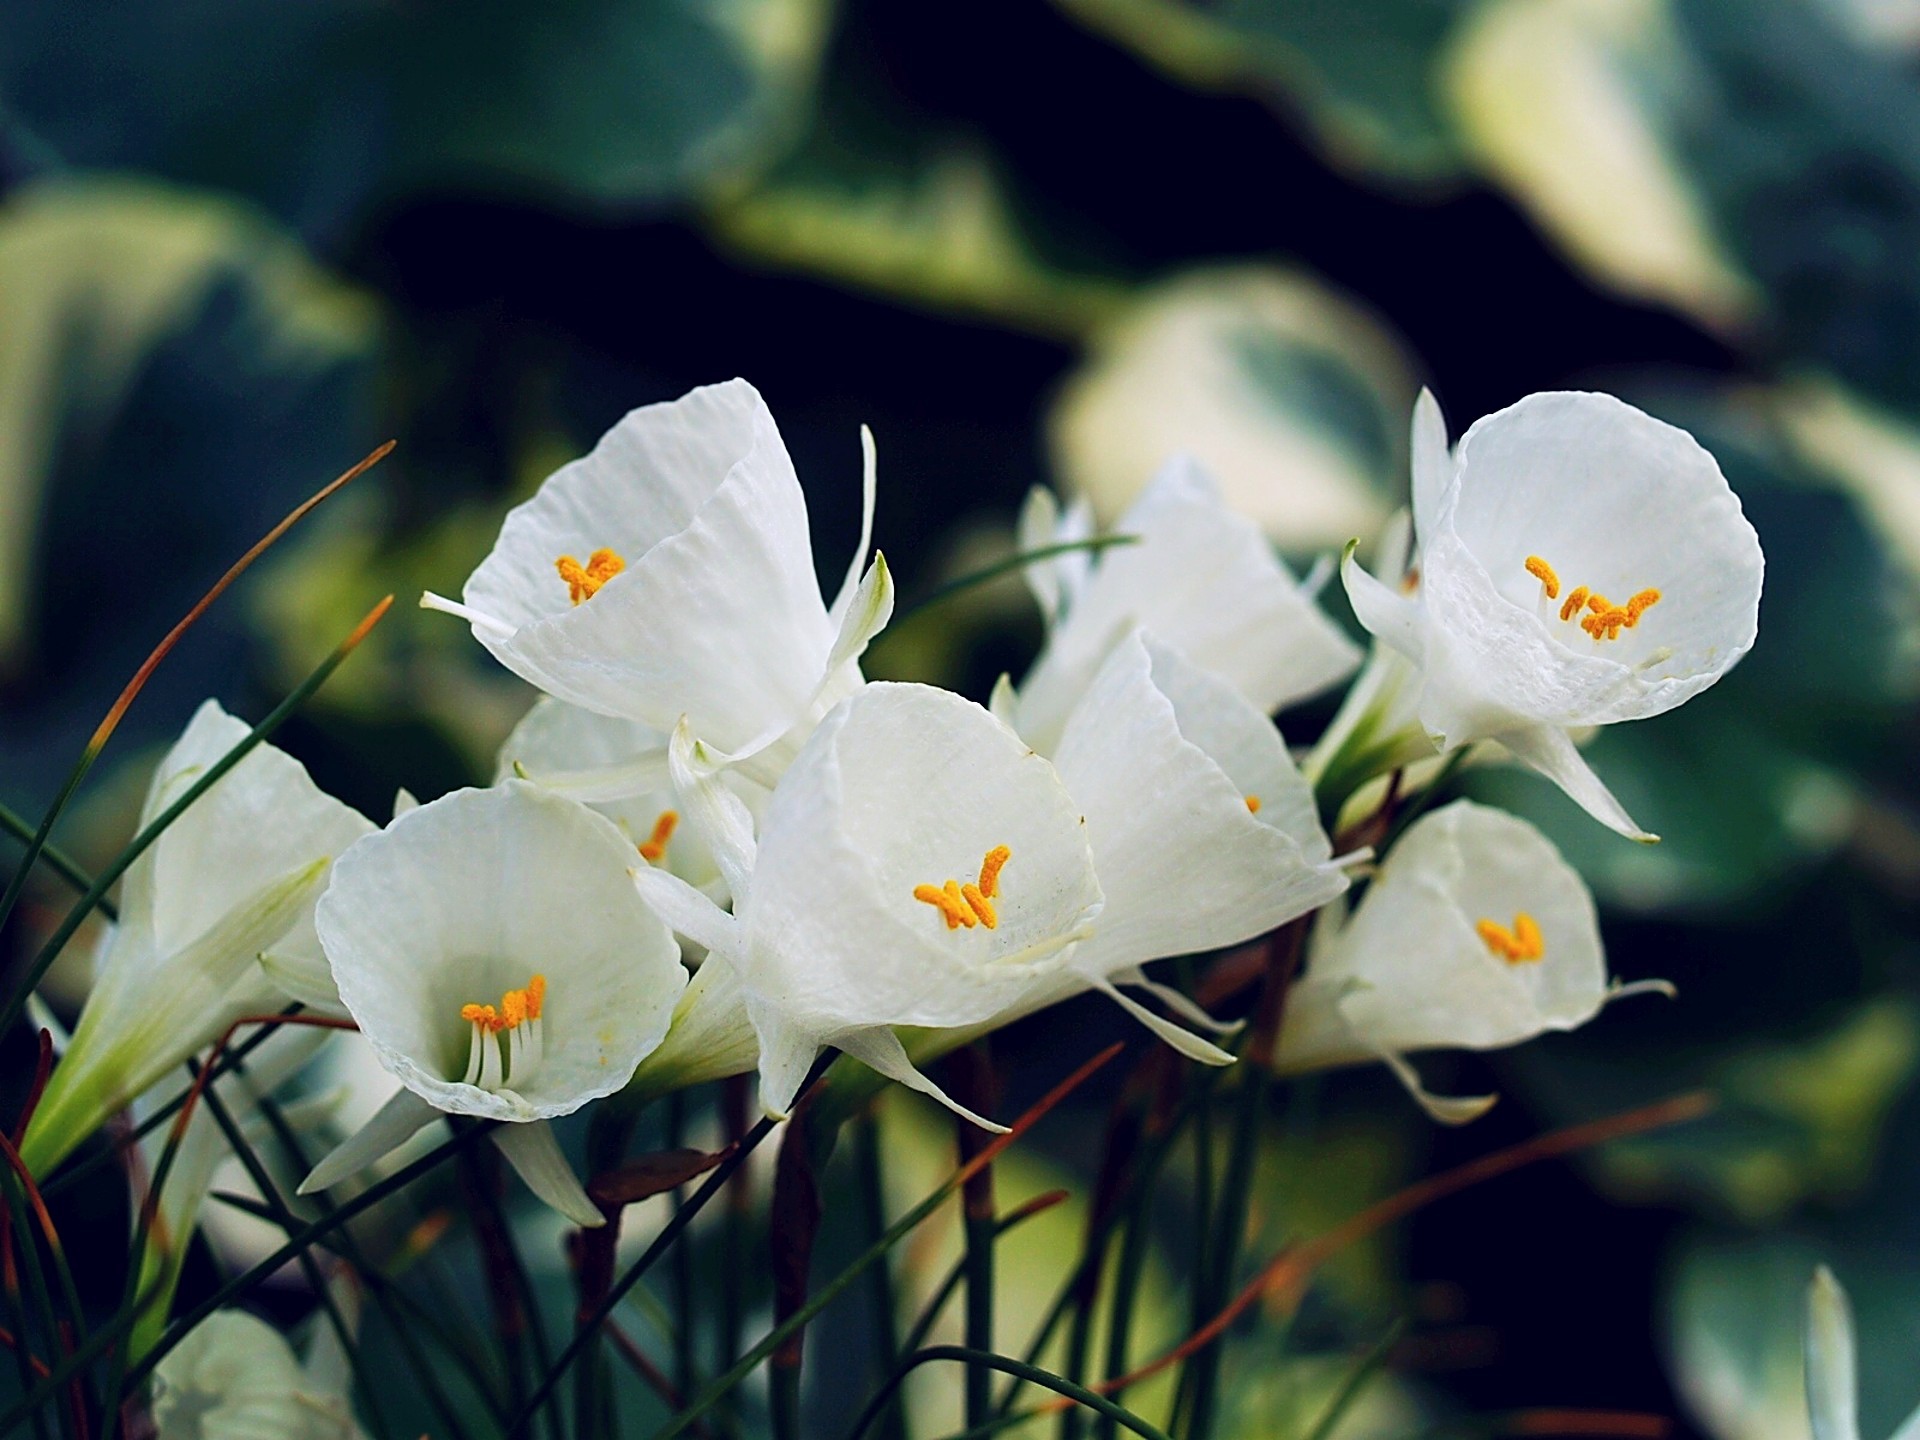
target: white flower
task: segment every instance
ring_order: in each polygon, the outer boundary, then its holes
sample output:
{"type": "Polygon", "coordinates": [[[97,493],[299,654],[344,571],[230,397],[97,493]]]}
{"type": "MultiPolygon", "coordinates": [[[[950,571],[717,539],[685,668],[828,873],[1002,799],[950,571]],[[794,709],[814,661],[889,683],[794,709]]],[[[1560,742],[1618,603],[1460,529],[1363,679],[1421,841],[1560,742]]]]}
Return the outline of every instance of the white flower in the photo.
{"type": "Polygon", "coordinates": [[[153,1417],[160,1440],[358,1440],[364,1433],[353,1419],[347,1396],[349,1376],[343,1351],[324,1320],[318,1321],[307,1364],[302,1366],[286,1340],[269,1325],[244,1312],[227,1310],[210,1315],[157,1365],[153,1417]]]}
{"type": "MultiPolygon", "coordinates": [[[[1807,1402],[1814,1440],[1860,1440],[1857,1410],[1857,1365],[1853,1318],[1847,1294],[1828,1267],[1820,1266],[1808,1291],[1805,1347],[1807,1402]]],[[[1890,1440],[1920,1440],[1920,1409],[1916,1409],[1899,1427],[1890,1440]]]]}
{"type": "Polygon", "coordinates": [[[785,1114],[818,1051],[833,1045],[901,1083],[947,1099],[911,1066],[891,1026],[953,1028],[984,1021],[1011,1003],[1036,977],[1060,965],[1101,905],[1082,819],[1052,767],[984,709],[948,692],[921,685],[875,683],[829,713],[787,772],[767,805],[757,842],[744,804],[713,777],[702,748],[681,728],[672,749],[677,791],[704,812],[694,818],[711,841],[734,898],[732,916],[664,869],[637,867],[633,882],[678,931],[710,949],[706,966],[732,966],[758,1039],[762,1105],[770,1114],[785,1114]]]}
{"type": "Polygon", "coordinates": [[[1289,993],[1275,1064],[1285,1074],[1377,1060],[1387,1063],[1435,1118],[1455,1124],[1483,1114],[1495,1098],[1445,1099],[1427,1095],[1404,1055],[1429,1048],[1497,1049],[1520,1043],[1544,1032],[1575,1029],[1620,995],[1651,990],[1671,993],[1663,981],[1609,986],[1593,900],[1584,883],[1538,830],[1506,812],[1461,800],[1416,821],[1394,845],[1352,917],[1312,954],[1305,974],[1289,993]]]}
{"type": "MultiPolygon", "coordinates": [[[[860,580],[872,517],[873,457],[867,438],[866,501],[861,544],[831,611],[822,601],[815,574],[804,496],[772,417],[754,387],[736,379],[631,412],[587,455],[551,475],[533,498],[509,512],[493,550],[467,581],[459,604],[428,594],[422,604],[467,618],[477,639],[507,668],[559,699],[607,716],[637,721],[665,734],[686,715],[697,739],[745,759],[790,733],[794,750],[813,721],[859,682],[857,658],[891,613],[892,588],[881,558],[860,580]]],[[[629,781],[635,791],[652,788],[660,773],[657,752],[629,781]]]]}
{"type": "Polygon", "coordinates": [[[1052,761],[1086,822],[1096,874],[1106,899],[1091,936],[1075,948],[1062,975],[1044,980],[1012,1013],[1025,1013],[1083,987],[1099,988],[1191,1057],[1220,1064],[1232,1057],[1139,1006],[1114,984],[1145,987],[1191,1023],[1220,1029],[1176,990],[1148,981],[1140,966],[1157,958],[1222,948],[1261,935],[1325,904],[1348,888],[1316,814],[1314,798],[1272,723],[1236,690],[1139,630],[1115,646],[1072,714],[1052,761]]]}
{"type": "MultiPolygon", "coordinates": [[[[1050,624],[1047,645],[1019,689],[1019,728],[1035,745],[1049,749],[1113,645],[1138,626],[1232,684],[1266,714],[1323,690],[1356,667],[1360,651],[1314,603],[1313,588],[1296,581],[1254,524],[1226,507],[1210,479],[1188,458],[1170,461],[1117,525],[1115,533],[1136,537],[1136,543],[1109,546],[1094,560],[1081,551],[1027,570],[1050,624]]],[[[1086,537],[1091,523],[1078,507],[1062,519],[1050,492],[1035,490],[1021,519],[1022,550],[1086,537]]]]}
{"type": "Polygon", "coordinates": [[[663,1037],[686,980],[672,937],[626,881],[634,851],[612,822],[576,803],[515,780],[495,789],[459,791],[411,811],[343,854],[316,914],[317,929],[344,1004],[384,1066],[406,1086],[364,1129],[320,1163],[301,1189],[325,1188],[376,1160],[442,1112],[506,1121],[493,1137],[535,1193],[578,1224],[599,1222],[545,1122],[619,1089],[663,1037]]]}
{"type": "MultiPolygon", "coordinates": [[[[24,1138],[21,1152],[35,1175],[44,1175],[100,1124],[247,1013],[279,1010],[284,1002],[256,965],[256,957],[310,914],[334,857],[373,828],[361,815],[318,790],[298,761],[269,745],[260,744],[183,813],[129,869],[118,923],[106,935],[96,961],[96,983],[24,1138]]],[[[174,802],[251,730],[207,700],[158,767],[141,811],[143,827],[174,802]]]]}
{"type": "Polygon", "coordinates": [[[1413,496],[1420,578],[1411,595],[1379,582],[1346,556],[1341,572],[1361,623],[1420,668],[1418,719],[1432,742],[1444,750],[1490,738],[1554,781],[1601,822],[1638,839],[1652,839],[1630,819],[1576,751],[1568,729],[1645,718],[1668,710],[1708,687],[1748,650],[1755,639],[1763,562],[1757,537],[1712,457],[1687,434],[1607,395],[1557,391],[1534,395],[1475,423],[1451,456],[1437,405],[1424,393],[1415,411],[1413,496]]]}
{"type": "MultiPolygon", "coordinates": [[[[534,705],[501,746],[495,780],[524,778],[584,801],[614,822],[648,864],[663,865],[690,883],[724,900],[724,883],[709,848],[693,826],[684,824],[667,776],[665,758],[668,735],[639,722],[603,716],[545,696],[534,705]],[[625,793],[598,799],[594,777],[632,774],[631,763],[641,756],[658,756],[659,778],[652,788],[632,793],[626,784],[615,787],[625,793]]],[[[765,790],[730,772],[727,783],[754,807],[764,804],[765,790]]]]}

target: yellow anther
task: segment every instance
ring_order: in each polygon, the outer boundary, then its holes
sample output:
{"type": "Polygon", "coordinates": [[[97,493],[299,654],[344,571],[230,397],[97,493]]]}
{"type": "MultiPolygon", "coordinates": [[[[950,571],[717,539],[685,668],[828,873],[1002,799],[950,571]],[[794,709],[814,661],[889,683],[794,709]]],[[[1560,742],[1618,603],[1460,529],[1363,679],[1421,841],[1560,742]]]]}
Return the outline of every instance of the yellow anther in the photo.
{"type": "Polygon", "coordinates": [[[1544,559],[1538,556],[1528,556],[1524,562],[1524,568],[1542,583],[1548,601],[1558,598],[1560,587],[1560,581],[1552,566],[1544,559]]]}
{"type": "Polygon", "coordinates": [[[960,886],[962,896],[970,910],[977,918],[979,922],[989,930],[997,928],[997,914],[990,898],[976,885],[969,883],[960,886]]]}
{"type": "Polygon", "coordinates": [[[991,899],[998,896],[998,876],[1011,855],[1010,848],[1001,844],[988,851],[984,857],[979,872],[978,887],[984,897],[991,899]]]}
{"type": "Polygon", "coordinates": [[[1561,607],[1560,615],[1561,621],[1567,621],[1580,612],[1590,593],[1586,587],[1582,586],[1572,591],[1561,607]]]}
{"type": "Polygon", "coordinates": [[[498,1008],[490,1004],[469,1003],[461,1007],[460,1018],[469,1023],[478,1025],[491,1035],[514,1029],[525,1022],[541,1019],[546,983],[543,975],[535,974],[525,988],[507,990],[503,994],[498,1008]]]}
{"type": "Polygon", "coordinates": [[[658,863],[663,857],[680,820],[676,811],[669,809],[661,813],[654,823],[649,839],[638,846],[638,850],[642,857],[651,863],[658,863]]]}
{"type": "Polygon", "coordinates": [[[1541,961],[1544,956],[1544,938],[1536,921],[1527,912],[1519,912],[1511,929],[1490,918],[1483,918],[1476,923],[1476,932],[1491,953],[1511,964],[1541,961]]]}
{"type": "Polygon", "coordinates": [[[1589,596],[1587,601],[1588,609],[1596,614],[1603,614],[1615,608],[1610,600],[1597,592],[1593,592],[1589,596]]]}
{"type": "Polygon", "coordinates": [[[991,902],[998,896],[999,874],[1012,855],[1009,847],[1002,845],[989,850],[983,858],[977,884],[948,879],[943,885],[922,884],[914,888],[913,898],[940,910],[949,930],[983,925],[989,930],[997,928],[997,910],[991,902]]]}
{"type": "Polygon", "coordinates": [[[1641,591],[1630,597],[1624,608],[1627,617],[1624,623],[1627,628],[1635,628],[1642,614],[1661,599],[1661,592],[1653,587],[1641,591]]]}
{"type": "Polygon", "coordinates": [[[555,566],[560,578],[567,584],[572,602],[576,607],[591,597],[610,580],[625,569],[625,560],[616,552],[606,547],[592,552],[585,567],[572,555],[562,555],[556,559],[555,566]]]}
{"type": "Polygon", "coordinates": [[[1250,794],[1244,797],[1244,802],[1249,813],[1258,814],[1262,806],[1262,802],[1259,796],[1250,794]]]}
{"type": "Polygon", "coordinates": [[[960,928],[963,922],[970,926],[976,922],[962,900],[951,897],[940,887],[929,884],[921,884],[914,889],[914,899],[933,906],[940,911],[949,930],[960,928]]]}

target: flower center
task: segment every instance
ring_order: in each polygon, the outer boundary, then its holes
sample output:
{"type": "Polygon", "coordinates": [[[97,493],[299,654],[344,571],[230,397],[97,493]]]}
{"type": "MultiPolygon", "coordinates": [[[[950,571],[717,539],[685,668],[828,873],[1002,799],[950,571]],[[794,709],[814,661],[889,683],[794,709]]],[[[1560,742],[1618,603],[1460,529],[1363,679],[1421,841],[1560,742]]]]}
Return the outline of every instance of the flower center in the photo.
{"type": "Polygon", "coordinates": [[[1476,931],[1490,952],[1510,964],[1537,962],[1544,958],[1544,939],[1536,921],[1527,912],[1518,912],[1511,929],[1490,918],[1483,918],[1476,923],[1476,931]]]}
{"type": "Polygon", "coordinates": [[[961,883],[949,878],[942,886],[921,883],[913,892],[914,898],[939,910],[949,930],[983,925],[989,930],[997,928],[997,913],[992,902],[998,895],[998,881],[1001,870],[1010,858],[1010,848],[1002,844],[985,853],[976,883],[961,883]]]}
{"type": "Polygon", "coordinates": [[[584,566],[572,555],[562,555],[555,560],[557,574],[567,584],[572,604],[577,606],[593,596],[610,580],[625,569],[625,560],[616,552],[608,547],[594,550],[584,566]]]}
{"type": "MultiPolygon", "coordinates": [[[[1617,605],[1605,596],[1580,585],[1569,593],[1559,612],[1561,622],[1571,622],[1578,616],[1580,626],[1596,641],[1617,639],[1622,630],[1636,628],[1643,613],[1662,598],[1660,589],[1648,588],[1637,592],[1623,604],[1617,605]]],[[[1541,582],[1545,598],[1550,601],[1560,598],[1561,584],[1557,571],[1544,559],[1536,555],[1525,558],[1524,569],[1541,582]]]]}
{"type": "Polygon", "coordinates": [[[662,812],[655,821],[649,839],[637,845],[640,855],[650,863],[658,863],[665,855],[669,843],[678,825],[679,817],[676,811],[670,809],[662,812]]]}
{"type": "Polygon", "coordinates": [[[524,1084],[540,1064],[544,1050],[542,1015],[546,985],[544,974],[534,974],[524,988],[505,990],[498,1005],[471,1003],[462,1006],[459,1017],[471,1025],[469,1057],[463,1083],[494,1092],[513,1084],[524,1084]]]}

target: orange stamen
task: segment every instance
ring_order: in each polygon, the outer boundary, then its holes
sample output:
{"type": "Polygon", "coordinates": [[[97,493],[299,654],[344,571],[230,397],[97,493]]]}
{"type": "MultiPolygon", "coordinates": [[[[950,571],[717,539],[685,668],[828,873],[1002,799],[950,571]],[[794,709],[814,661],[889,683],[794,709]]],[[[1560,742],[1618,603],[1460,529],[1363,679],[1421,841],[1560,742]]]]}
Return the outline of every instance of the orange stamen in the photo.
{"type": "Polygon", "coordinates": [[[1262,806],[1262,802],[1259,796],[1250,794],[1244,797],[1244,802],[1249,813],[1258,814],[1262,806]]]}
{"type": "Polygon", "coordinates": [[[499,1005],[468,1003],[459,1011],[461,1020],[482,1026],[491,1035],[514,1029],[523,1023],[541,1019],[546,985],[544,975],[535,974],[524,989],[511,989],[504,992],[499,1005]]]}
{"type": "Polygon", "coordinates": [[[1561,607],[1560,615],[1561,621],[1568,621],[1581,610],[1590,593],[1586,587],[1582,586],[1572,591],[1561,607]]]}
{"type": "Polygon", "coordinates": [[[606,547],[592,552],[585,567],[572,555],[562,555],[555,560],[556,571],[568,587],[572,603],[577,606],[593,596],[610,580],[624,570],[626,561],[616,552],[606,547]]]}
{"type": "Polygon", "coordinates": [[[1627,628],[1635,628],[1642,614],[1661,599],[1661,593],[1658,589],[1650,588],[1637,593],[1628,600],[1625,607],[1626,619],[1624,623],[1627,628]]]}
{"type": "Polygon", "coordinates": [[[669,809],[661,813],[656,820],[649,839],[638,846],[638,850],[642,857],[651,863],[658,863],[664,856],[679,821],[679,817],[676,811],[669,809]]]}
{"type": "Polygon", "coordinates": [[[985,852],[980,869],[978,883],[962,883],[950,878],[941,886],[922,884],[914,888],[913,898],[939,909],[949,930],[983,925],[990,930],[998,928],[997,910],[991,902],[997,897],[1000,872],[1012,855],[1009,847],[1002,845],[985,852]]]}
{"type": "Polygon", "coordinates": [[[1511,964],[1540,961],[1544,956],[1544,938],[1536,921],[1525,911],[1516,915],[1512,930],[1489,917],[1478,920],[1475,930],[1491,953],[1511,964]]]}
{"type": "Polygon", "coordinates": [[[1560,587],[1560,581],[1552,566],[1544,559],[1538,556],[1528,556],[1524,562],[1524,568],[1542,583],[1548,601],[1558,598],[1560,587]]]}

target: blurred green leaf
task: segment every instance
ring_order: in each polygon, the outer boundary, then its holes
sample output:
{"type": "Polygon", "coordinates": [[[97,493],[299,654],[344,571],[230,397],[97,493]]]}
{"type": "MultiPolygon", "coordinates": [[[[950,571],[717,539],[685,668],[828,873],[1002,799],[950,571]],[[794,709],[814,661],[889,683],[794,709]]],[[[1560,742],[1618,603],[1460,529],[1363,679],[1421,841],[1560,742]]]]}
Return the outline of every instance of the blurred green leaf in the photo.
{"type": "Polygon", "coordinates": [[[658,201],[684,195],[727,167],[751,162],[781,132],[806,85],[830,0],[562,0],[533,6],[506,0],[432,0],[408,5],[371,5],[345,0],[263,5],[229,0],[162,6],[22,0],[0,32],[0,94],[20,125],[70,165],[147,170],[178,181],[248,194],[309,235],[335,236],[368,205],[417,186],[502,182],[606,202],[658,201]]]}
{"type": "Polygon", "coordinates": [[[1397,181],[1428,182],[1451,178],[1461,171],[1459,152],[1434,95],[1434,69],[1457,17],[1470,7],[1461,0],[1213,0],[1056,0],[1082,23],[1129,47],[1187,85],[1254,95],[1301,114],[1314,139],[1335,163],[1397,181]]]}

